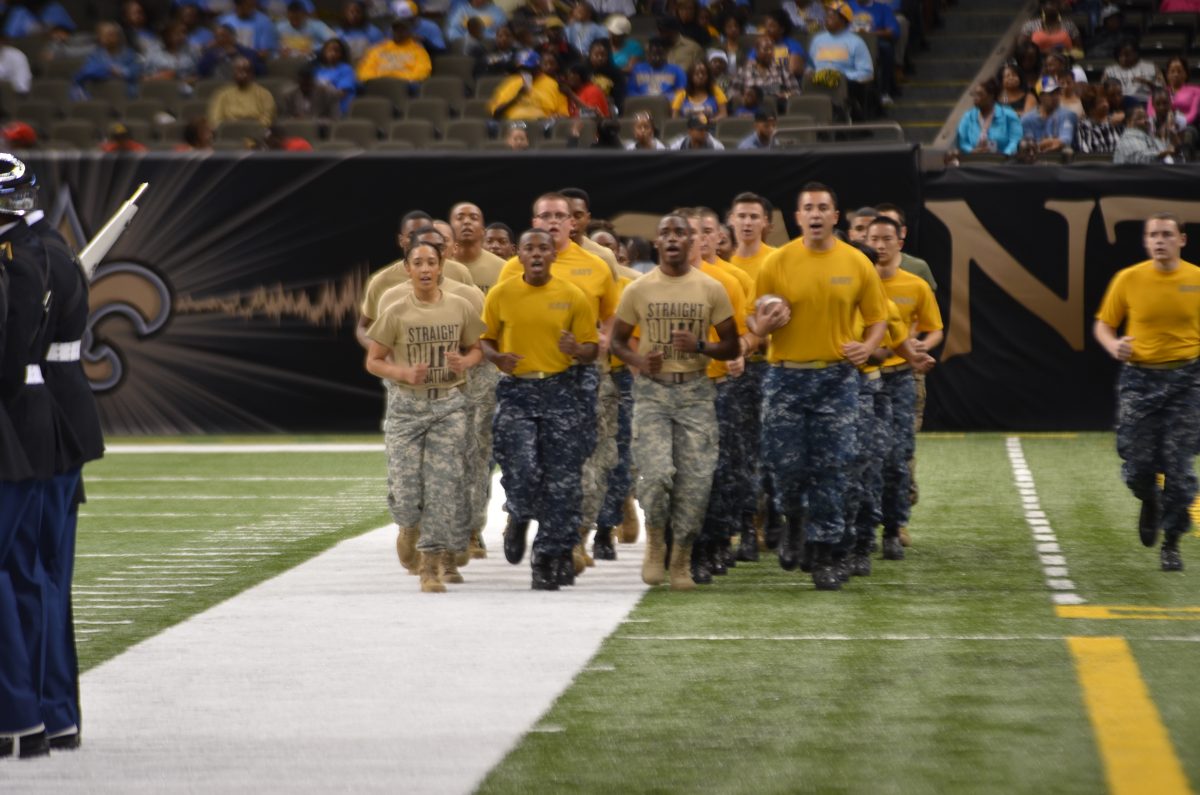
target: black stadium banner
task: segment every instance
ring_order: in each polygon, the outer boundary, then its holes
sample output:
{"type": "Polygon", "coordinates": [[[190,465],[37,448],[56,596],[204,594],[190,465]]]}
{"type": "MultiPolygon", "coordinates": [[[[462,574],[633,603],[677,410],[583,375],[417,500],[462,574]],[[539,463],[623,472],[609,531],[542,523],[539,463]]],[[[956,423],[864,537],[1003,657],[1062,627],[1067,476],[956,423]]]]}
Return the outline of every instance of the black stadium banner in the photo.
{"type": "MultiPolygon", "coordinates": [[[[939,300],[948,330],[938,366],[929,379],[926,428],[971,429],[1080,430],[1112,428],[1115,415],[1114,388],[1118,367],[1092,338],[1092,325],[1106,286],[1119,269],[1147,259],[1142,240],[1143,221],[1155,212],[1172,211],[1186,223],[1200,221],[1200,173],[1193,167],[1105,167],[984,166],[951,170],[925,179],[922,189],[924,204],[917,253],[929,261],[939,282],[939,300]]],[[[1200,264],[1200,228],[1183,252],[1183,259],[1200,264]]]]}
{"type": "Polygon", "coordinates": [[[124,434],[356,431],[379,429],[383,390],[363,368],[364,355],[353,336],[366,275],[395,259],[398,219],[417,208],[443,218],[455,201],[474,201],[489,221],[504,221],[519,232],[529,225],[532,200],[541,193],[572,185],[590,192],[594,216],[616,219],[620,231],[651,230],[658,217],[675,206],[709,205],[722,212],[736,193],[753,190],[775,203],[786,224],[776,223],[778,237],[796,233],[791,219],[799,187],[810,180],[826,183],[838,192],[844,208],[891,200],[914,215],[922,203],[917,148],[909,143],[869,146],[840,145],[817,151],[692,153],[536,152],[525,154],[220,153],[185,155],[162,153],[115,157],[89,153],[48,153],[26,159],[39,178],[47,217],[79,246],[93,235],[142,181],[151,183],[132,225],[101,264],[93,281],[91,329],[84,343],[84,360],[108,432],[124,434]]]}

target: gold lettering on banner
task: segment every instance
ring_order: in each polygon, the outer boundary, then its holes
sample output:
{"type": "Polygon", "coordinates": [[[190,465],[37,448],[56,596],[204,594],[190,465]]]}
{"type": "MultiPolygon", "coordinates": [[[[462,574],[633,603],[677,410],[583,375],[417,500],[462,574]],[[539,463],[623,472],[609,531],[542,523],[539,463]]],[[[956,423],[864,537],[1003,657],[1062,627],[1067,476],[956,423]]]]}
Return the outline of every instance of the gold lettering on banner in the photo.
{"type": "Polygon", "coordinates": [[[1001,288],[1057,332],[1073,350],[1083,350],[1085,337],[1083,296],[1085,248],[1088,219],[1096,203],[1091,200],[1045,202],[1046,209],[1063,217],[1068,226],[1068,285],[1066,298],[1058,296],[1018,262],[985,228],[965,200],[929,201],[926,206],[951,232],[951,294],[950,319],[942,361],[971,352],[970,269],[972,262],[1001,288]]]}
{"type": "Polygon", "coordinates": [[[1185,223],[1200,222],[1200,202],[1146,197],[1122,196],[1102,197],[1099,202],[1100,210],[1104,222],[1108,243],[1113,244],[1116,240],[1116,224],[1123,222],[1135,221],[1141,223],[1155,213],[1166,212],[1174,213],[1185,223]]]}

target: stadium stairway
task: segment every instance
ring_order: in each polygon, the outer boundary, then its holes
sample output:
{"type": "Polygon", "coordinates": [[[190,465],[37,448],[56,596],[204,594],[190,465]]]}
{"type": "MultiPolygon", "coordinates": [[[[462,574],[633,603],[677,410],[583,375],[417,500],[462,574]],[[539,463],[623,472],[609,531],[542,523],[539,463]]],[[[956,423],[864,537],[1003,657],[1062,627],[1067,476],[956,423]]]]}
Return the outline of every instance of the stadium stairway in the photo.
{"type": "Polygon", "coordinates": [[[932,142],[956,106],[1017,16],[1025,17],[1025,3],[1011,0],[959,0],[942,13],[942,26],[926,32],[929,50],[914,49],[911,54],[916,70],[902,86],[902,95],[895,98],[895,105],[886,111],[886,117],[899,123],[904,130],[907,140],[927,144],[932,142]]]}

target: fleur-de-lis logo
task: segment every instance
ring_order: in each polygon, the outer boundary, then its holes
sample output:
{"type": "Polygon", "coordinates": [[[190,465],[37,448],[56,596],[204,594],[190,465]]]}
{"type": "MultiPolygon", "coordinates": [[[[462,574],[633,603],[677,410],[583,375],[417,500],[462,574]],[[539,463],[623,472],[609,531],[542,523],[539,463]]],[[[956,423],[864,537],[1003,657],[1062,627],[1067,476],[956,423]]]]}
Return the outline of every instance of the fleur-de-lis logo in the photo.
{"type": "Polygon", "coordinates": [[[139,338],[148,337],[163,328],[170,315],[171,295],[167,285],[159,275],[145,266],[129,262],[104,263],[97,269],[91,282],[89,321],[82,343],[81,354],[84,370],[94,392],[104,392],[112,389],[120,383],[124,373],[124,364],[121,352],[95,333],[99,323],[112,316],[118,316],[128,321],[139,338]]]}

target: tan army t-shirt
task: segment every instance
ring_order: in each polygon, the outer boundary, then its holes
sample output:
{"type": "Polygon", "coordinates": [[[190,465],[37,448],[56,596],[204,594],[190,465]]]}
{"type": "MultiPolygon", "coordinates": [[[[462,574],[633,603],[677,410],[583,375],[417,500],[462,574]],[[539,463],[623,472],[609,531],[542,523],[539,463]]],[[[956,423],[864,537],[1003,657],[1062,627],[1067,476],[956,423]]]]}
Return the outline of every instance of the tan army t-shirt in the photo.
{"type": "Polygon", "coordinates": [[[699,353],[678,351],[672,345],[672,331],[681,329],[690,331],[700,340],[707,340],[709,327],[732,317],[733,311],[727,292],[720,282],[696,269],[689,270],[685,275],[676,277],[668,276],[658,267],[627,286],[621,296],[616,314],[616,318],[639,328],[639,354],[646,355],[654,351],[663,352],[663,373],[682,373],[705,369],[709,358],[699,353]]]}
{"type": "MultiPolygon", "coordinates": [[[[395,363],[408,368],[423,363],[430,364],[423,386],[431,388],[448,388],[464,383],[465,375],[453,373],[448,364],[447,352],[472,346],[477,342],[485,327],[479,315],[467,300],[443,291],[438,301],[427,303],[418,300],[413,293],[390,304],[367,330],[367,336],[372,340],[390,349],[395,363]]],[[[413,388],[408,383],[399,386],[413,388]]]]}

